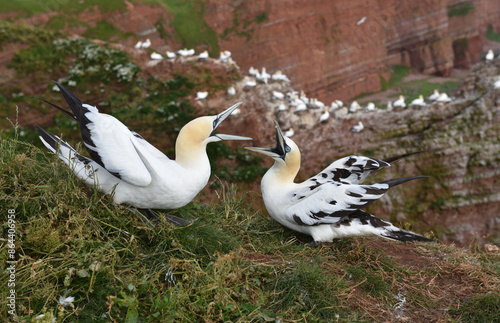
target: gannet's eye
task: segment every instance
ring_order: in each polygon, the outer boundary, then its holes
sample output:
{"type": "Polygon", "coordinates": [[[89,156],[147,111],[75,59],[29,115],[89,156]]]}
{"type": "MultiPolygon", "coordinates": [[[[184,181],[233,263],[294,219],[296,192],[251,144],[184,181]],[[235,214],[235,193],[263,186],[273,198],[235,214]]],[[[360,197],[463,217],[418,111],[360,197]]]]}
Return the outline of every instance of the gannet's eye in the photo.
{"type": "Polygon", "coordinates": [[[285,152],[288,153],[291,151],[291,148],[288,146],[285,147],[285,152]]]}

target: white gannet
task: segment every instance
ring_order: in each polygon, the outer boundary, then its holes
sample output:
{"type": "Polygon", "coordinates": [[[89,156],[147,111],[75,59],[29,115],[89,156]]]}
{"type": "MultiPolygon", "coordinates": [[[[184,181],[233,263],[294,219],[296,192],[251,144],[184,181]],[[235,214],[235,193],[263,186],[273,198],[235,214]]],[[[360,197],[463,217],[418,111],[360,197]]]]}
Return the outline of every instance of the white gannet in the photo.
{"type": "Polygon", "coordinates": [[[309,106],[314,109],[324,109],[325,105],[324,103],[320,101],[315,98],[312,98],[309,103],[309,106]]]}
{"type": "Polygon", "coordinates": [[[236,108],[231,114],[231,116],[238,117],[240,115],[241,111],[239,108],[236,108]]]}
{"type": "Polygon", "coordinates": [[[362,122],[360,121],[359,120],[358,124],[353,126],[350,130],[350,131],[355,133],[359,133],[364,130],[364,126],[362,122]]]}
{"type": "Polygon", "coordinates": [[[301,90],[300,94],[299,99],[306,104],[310,103],[309,102],[309,99],[305,94],[303,90],[301,90]]]}
{"type": "Polygon", "coordinates": [[[199,52],[198,59],[203,60],[208,60],[209,56],[208,51],[206,50],[204,51],[200,53],[199,52]]]}
{"type": "Polygon", "coordinates": [[[362,24],[366,21],[367,17],[365,16],[361,18],[356,24],[358,26],[362,24]]]}
{"type": "Polygon", "coordinates": [[[258,74],[258,70],[253,67],[250,67],[249,70],[249,75],[254,76],[256,76],[258,74]]]}
{"type": "Polygon", "coordinates": [[[344,107],[342,106],[344,105],[342,101],[337,99],[337,100],[334,101],[339,107],[340,108],[344,107]]]}
{"type": "Polygon", "coordinates": [[[284,74],[283,74],[281,70],[279,70],[276,72],[271,76],[272,80],[288,82],[290,82],[290,79],[284,74]]]}
{"type": "Polygon", "coordinates": [[[208,96],[208,92],[206,91],[199,91],[196,93],[196,97],[195,100],[202,100],[207,98],[208,96]]]}
{"type": "Polygon", "coordinates": [[[172,59],[176,58],[176,54],[175,52],[167,51],[166,50],[166,55],[168,59],[172,59]]]}
{"type": "Polygon", "coordinates": [[[259,74],[258,70],[256,76],[257,81],[259,81],[263,83],[267,84],[270,77],[271,77],[269,73],[266,72],[266,68],[264,66],[259,74]]]}
{"type": "Polygon", "coordinates": [[[434,101],[438,99],[440,94],[438,90],[436,88],[433,93],[434,94],[432,94],[427,98],[430,100],[434,101]]]}
{"type": "Polygon", "coordinates": [[[278,107],[278,111],[284,111],[288,110],[288,108],[282,99],[281,101],[280,99],[278,107]]]}
{"type": "Polygon", "coordinates": [[[432,241],[432,240],[408,231],[403,230],[366,212],[361,209],[380,198],[392,187],[424,176],[419,176],[393,179],[370,185],[362,185],[363,181],[370,175],[385,167],[390,166],[388,163],[411,154],[381,160],[360,156],[348,156],[334,162],[317,175],[301,183],[294,183],[294,179],[299,171],[301,155],[298,147],[290,138],[284,137],[276,121],[276,147],[272,148],[245,147],[246,149],[272,157],[275,161],[273,165],[262,178],[261,185],[262,196],[267,210],[273,219],[293,230],[312,236],[313,240],[312,246],[325,242],[331,242],[337,238],[356,236],[374,235],[397,241],[432,241]]]}
{"type": "Polygon", "coordinates": [[[281,92],[273,90],[272,93],[273,99],[282,100],[284,99],[285,95],[281,92]]]}
{"type": "Polygon", "coordinates": [[[288,131],[285,131],[284,135],[289,138],[290,138],[294,135],[294,131],[292,127],[290,127],[288,131]]]}
{"type": "Polygon", "coordinates": [[[328,112],[328,107],[326,106],[325,105],[324,110],[323,114],[320,116],[319,121],[320,123],[323,122],[327,121],[329,119],[330,115],[329,110],[328,112]]]}
{"type": "Polygon", "coordinates": [[[103,193],[111,194],[115,203],[131,205],[138,208],[153,209],[173,209],[182,207],[191,201],[207,184],[211,171],[206,149],[207,143],[225,140],[247,140],[251,138],[214,133],[216,129],[241,103],[236,104],[217,115],[199,117],[186,124],[179,132],[175,146],[176,160],[170,159],[140,136],[111,115],[100,113],[96,107],[84,103],[72,93],[55,81],[71,110],[70,111],[43,100],[68,115],[79,123],[83,141],[90,155],[90,159],[81,155],[67,143],[37,126],[40,139],[48,149],[57,154],[59,158],[71,168],[77,177],[83,180],[88,185],[96,188],[103,193]]]}
{"type": "Polygon", "coordinates": [[[497,81],[495,81],[493,85],[494,87],[494,89],[496,89],[500,88],[500,77],[499,75],[497,81]]]}
{"type": "Polygon", "coordinates": [[[494,55],[493,50],[490,49],[486,55],[485,58],[488,61],[492,61],[494,59],[494,55]]]}
{"type": "Polygon", "coordinates": [[[176,52],[180,55],[180,56],[185,57],[191,56],[195,54],[195,50],[194,49],[190,49],[184,48],[185,49],[181,49],[176,52]]]}
{"type": "Polygon", "coordinates": [[[329,110],[332,111],[336,110],[340,108],[338,104],[334,101],[333,101],[330,106],[329,110]]]}
{"type": "Polygon", "coordinates": [[[136,49],[140,49],[142,46],[142,41],[138,41],[135,45],[134,48],[136,49]]]}
{"type": "Polygon", "coordinates": [[[144,48],[149,48],[151,46],[151,42],[149,38],[144,42],[142,43],[141,47],[144,48]]]}
{"type": "Polygon", "coordinates": [[[220,52],[219,60],[224,62],[228,60],[231,56],[231,52],[227,50],[222,51],[224,52],[220,52]]]}
{"type": "Polygon", "coordinates": [[[227,89],[227,94],[231,96],[235,95],[236,93],[236,91],[234,87],[232,86],[227,89]]]}
{"type": "Polygon", "coordinates": [[[387,111],[392,111],[393,109],[392,102],[390,101],[388,101],[386,108],[387,111]]]}
{"type": "Polygon", "coordinates": [[[307,110],[307,106],[304,102],[303,103],[300,99],[294,110],[294,113],[303,112],[301,111],[305,111],[307,110]]]}
{"type": "Polygon", "coordinates": [[[376,107],[374,103],[373,102],[369,102],[367,106],[364,108],[368,111],[372,111],[376,110],[376,107]]]}
{"type": "Polygon", "coordinates": [[[164,57],[160,54],[156,52],[152,52],[154,53],[151,53],[150,58],[153,60],[162,60],[163,58],[164,57]]]}
{"type": "Polygon", "coordinates": [[[350,106],[349,108],[349,112],[351,113],[355,113],[357,111],[361,109],[361,107],[357,101],[353,101],[350,106]]]}
{"type": "Polygon", "coordinates": [[[247,80],[244,82],[244,86],[247,87],[255,87],[257,84],[255,80],[249,79],[251,80],[247,80]]]}
{"type": "Polygon", "coordinates": [[[451,98],[449,98],[447,94],[443,92],[444,93],[440,93],[440,95],[438,99],[437,98],[436,102],[451,102],[451,98]]]}
{"type": "Polygon", "coordinates": [[[410,104],[410,106],[420,106],[422,107],[426,105],[425,101],[424,100],[423,95],[419,95],[419,97],[418,98],[413,100],[410,104]]]}
{"type": "Polygon", "coordinates": [[[406,107],[405,100],[404,96],[400,95],[398,100],[394,101],[393,106],[394,107],[400,107],[404,108],[406,107]]]}

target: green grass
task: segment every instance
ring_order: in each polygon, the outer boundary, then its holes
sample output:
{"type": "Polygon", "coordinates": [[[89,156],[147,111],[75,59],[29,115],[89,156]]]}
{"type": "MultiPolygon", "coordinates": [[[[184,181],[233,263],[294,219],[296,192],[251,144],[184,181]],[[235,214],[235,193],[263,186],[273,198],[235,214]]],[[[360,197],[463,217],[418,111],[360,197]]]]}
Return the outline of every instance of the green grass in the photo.
{"type": "Polygon", "coordinates": [[[497,42],[500,42],[500,33],[497,33],[493,32],[493,29],[491,25],[489,25],[487,29],[486,39],[497,42]]]}
{"type": "Polygon", "coordinates": [[[386,80],[382,77],[380,77],[381,87],[382,85],[382,91],[384,91],[400,83],[404,78],[405,77],[409,75],[411,68],[407,66],[399,65],[395,65],[391,67],[391,71],[389,80],[386,80]]]}
{"type": "Polygon", "coordinates": [[[448,17],[463,16],[467,15],[468,14],[475,9],[475,5],[470,1],[461,1],[447,6],[448,12],[448,17]]]}
{"type": "Polygon", "coordinates": [[[43,13],[54,12],[60,12],[60,11],[71,14],[78,13],[86,9],[90,9],[95,6],[97,6],[101,13],[119,10],[122,11],[126,9],[125,1],[121,0],[100,1],[96,0],[76,1],[48,1],[26,0],[8,1],[10,0],[0,0],[0,12],[20,12],[24,18],[43,13]]]}
{"type": "Polygon", "coordinates": [[[95,27],[91,27],[86,30],[83,35],[84,37],[92,39],[98,39],[108,41],[112,39],[116,40],[119,39],[123,39],[134,35],[130,33],[127,34],[122,32],[113,25],[105,20],[102,20],[97,22],[95,27]]]}

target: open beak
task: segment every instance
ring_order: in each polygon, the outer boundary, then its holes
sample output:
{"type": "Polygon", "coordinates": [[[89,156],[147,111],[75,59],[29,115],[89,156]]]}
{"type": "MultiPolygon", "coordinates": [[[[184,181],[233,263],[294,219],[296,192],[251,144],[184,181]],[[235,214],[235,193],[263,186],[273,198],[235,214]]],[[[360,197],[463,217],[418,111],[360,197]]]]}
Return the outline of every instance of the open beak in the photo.
{"type": "Polygon", "coordinates": [[[250,147],[245,147],[245,149],[259,153],[269,156],[273,158],[280,158],[284,159],[286,154],[285,147],[285,143],[283,135],[281,130],[276,120],[275,122],[276,136],[276,147],[272,148],[250,147]]]}
{"type": "Polygon", "coordinates": [[[229,108],[217,115],[217,116],[214,122],[213,129],[211,136],[218,138],[220,140],[253,140],[252,138],[248,137],[239,136],[226,134],[215,134],[214,132],[219,125],[237,108],[242,104],[244,103],[242,102],[238,102],[229,108]]]}

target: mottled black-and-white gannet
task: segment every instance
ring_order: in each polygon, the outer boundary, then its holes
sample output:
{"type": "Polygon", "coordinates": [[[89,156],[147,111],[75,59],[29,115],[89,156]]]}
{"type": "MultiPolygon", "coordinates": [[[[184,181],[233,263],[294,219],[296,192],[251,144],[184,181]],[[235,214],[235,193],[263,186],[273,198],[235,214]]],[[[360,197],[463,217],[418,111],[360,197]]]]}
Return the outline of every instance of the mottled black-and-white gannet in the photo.
{"type": "Polygon", "coordinates": [[[270,148],[244,147],[245,148],[271,157],[275,160],[274,164],[262,178],[261,187],[263,199],[267,210],[273,219],[293,230],[312,236],[313,240],[312,245],[333,241],[333,239],[354,236],[374,235],[397,241],[432,241],[432,240],[408,231],[403,230],[366,212],[361,209],[380,198],[392,187],[424,176],[409,177],[393,179],[370,185],[362,185],[365,179],[370,175],[385,167],[390,166],[389,163],[407,155],[381,160],[360,156],[348,156],[334,162],[317,175],[301,183],[293,183],[300,168],[301,155],[298,147],[290,138],[284,137],[276,122],[276,147],[270,148]]]}
{"type": "Polygon", "coordinates": [[[426,104],[424,100],[423,95],[419,95],[419,97],[411,101],[410,106],[425,106],[426,104]]]}
{"type": "Polygon", "coordinates": [[[400,107],[405,108],[406,106],[405,100],[404,96],[400,95],[398,100],[394,101],[393,106],[394,107],[400,107]]]}
{"type": "Polygon", "coordinates": [[[350,131],[355,133],[359,133],[364,130],[364,126],[362,122],[360,121],[359,120],[358,124],[354,125],[350,130],[350,131]]]}
{"type": "Polygon", "coordinates": [[[439,91],[436,88],[433,93],[434,94],[432,94],[427,98],[430,100],[434,101],[438,99],[440,95],[439,91]]]}
{"type": "Polygon", "coordinates": [[[492,61],[494,58],[494,54],[493,50],[490,49],[486,55],[485,58],[488,61],[492,61]]]}
{"type": "Polygon", "coordinates": [[[170,159],[138,134],[130,129],[113,116],[99,112],[96,107],[86,104],[62,86],[56,82],[71,110],[69,111],[43,100],[67,114],[79,123],[83,140],[91,158],[84,157],[63,140],[37,126],[40,138],[44,145],[54,153],[73,170],[76,176],[92,187],[96,187],[100,192],[112,195],[115,203],[124,204],[146,209],[176,209],[188,204],[207,184],[211,171],[206,149],[207,143],[225,140],[251,140],[251,138],[215,133],[216,128],[242,103],[236,104],[217,115],[199,117],[186,124],[180,131],[175,144],[175,160],[170,159]]]}

